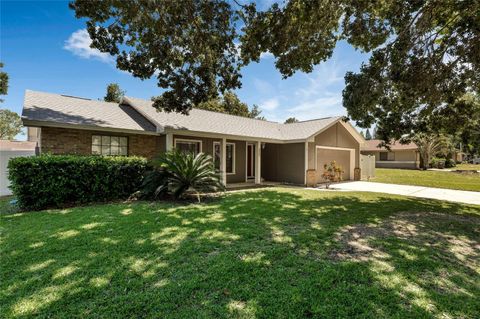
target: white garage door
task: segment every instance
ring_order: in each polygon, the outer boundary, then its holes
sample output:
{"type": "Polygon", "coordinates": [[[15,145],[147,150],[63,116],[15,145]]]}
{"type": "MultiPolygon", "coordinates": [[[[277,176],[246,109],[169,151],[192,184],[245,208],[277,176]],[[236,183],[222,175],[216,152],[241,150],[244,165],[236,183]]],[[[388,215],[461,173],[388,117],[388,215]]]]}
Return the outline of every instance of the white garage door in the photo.
{"type": "Polygon", "coordinates": [[[322,175],[324,171],[324,165],[329,164],[334,161],[342,168],[343,172],[342,176],[343,180],[348,180],[353,179],[353,175],[352,170],[353,170],[354,162],[352,164],[352,160],[354,160],[354,150],[347,149],[329,148],[325,148],[317,147],[317,157],[316,161],[317,173],[317,182],[322,183],[322,175]]]}

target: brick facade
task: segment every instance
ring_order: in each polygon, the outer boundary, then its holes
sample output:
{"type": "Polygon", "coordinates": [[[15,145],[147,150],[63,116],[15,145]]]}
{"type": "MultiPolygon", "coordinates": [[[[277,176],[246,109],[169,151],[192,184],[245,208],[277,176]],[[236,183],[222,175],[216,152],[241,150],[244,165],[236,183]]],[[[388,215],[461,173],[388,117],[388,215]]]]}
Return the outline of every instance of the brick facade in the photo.
{"type": "Polygon", "coordinates": [[[92,135],[128,136],[128,155],[142,156],[151,159],[157,156],[165,150],[165,137],[161,136],[134,134],[129,134],[113,132],[95,131],[62,128],[41,127],[41,153],[67,154],[91,155],[92,141],[92,135]]]}

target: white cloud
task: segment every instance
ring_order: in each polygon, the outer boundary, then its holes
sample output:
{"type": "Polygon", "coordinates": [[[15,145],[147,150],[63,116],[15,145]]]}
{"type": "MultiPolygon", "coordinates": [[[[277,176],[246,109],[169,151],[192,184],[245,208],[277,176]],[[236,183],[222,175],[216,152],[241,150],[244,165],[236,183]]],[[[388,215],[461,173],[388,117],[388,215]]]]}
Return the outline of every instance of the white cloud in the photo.
{"type": "Polygon", "coordinates": [[[272,58],[274,57],[273,53],[272,53],[268,51],[266,52],[262,52],[260,55],[260,59],[267,59],[272,58]]]}
{"type": "Polygon", "coordinates": [[[267,100],[266,100],[261,103],[260,102],[260,107],[262,110],[271,111],[275,110],[279,105],[279,100],[276,98],[272,98],[267,100]]]}
{"type": "Polygon", "coordinates": [[[265,95],[271,94],[274,90],[273,86],[268,82],[260,79],[259,78],[255,78],[253,81],[253,86],[254,84],[255,88],[260,94],[265,95]]]}
{"type": "Polygon", "coordinates": [[[92,41],[86,29],[81,29],[72,33],[69,38],[65,42],[65,44],[63,48],[71,52],[75,55],[87,59],[97,59],[103,62],[108,63],[113,63],[113,58],[108,53],[104,53],[94,48],[90,47],[92,41]]]}
{"type": "Polygon", "coordinates": [[[342,105],[342,96],[339,94],[333,94],[329,92],[324,92],[322,96],[315,97],[314,99],[309,99],[301,102],[288,108],[287,112],[288,112],[290,116],[293,116],[301,120],[305,120],[332,116],[345,115],[345,111],[342,105]]]}

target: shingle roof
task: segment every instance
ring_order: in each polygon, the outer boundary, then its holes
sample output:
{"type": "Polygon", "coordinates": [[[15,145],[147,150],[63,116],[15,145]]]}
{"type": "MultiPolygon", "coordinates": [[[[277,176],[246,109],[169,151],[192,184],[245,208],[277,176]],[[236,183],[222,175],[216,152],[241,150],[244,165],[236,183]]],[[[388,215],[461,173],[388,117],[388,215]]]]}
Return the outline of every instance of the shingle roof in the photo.
{"type": "Polygon", "coordinates": [[[201,132],[205,132],[247,137],[283,140],[298,140],[308,138],[329,125],[341,119],[341,117],[332,117],[289,124],[282,124],[275,122],[254,119],[198,109],[192,109],[188,116],[178,113],[170,113],[160,112],[152,107],[152,102],[147,100],[129,97],[125,97],[124,102],[130,105],[146,116],[155,123],[162,129],[169,128],[201,132]]]}
{"type": "MultiPolygon", "coordinates": [[[[52,123],[58,125],[79,125],[88,127],[135,131],[151,133],[160,132],[169,128],[197,132],[211,133],[234,136],[284,141],[304,140],[335,123],[341,121],[341,117],[331,117],[288,124],[259,120],[198,109],[191,109],[189,116],[178,113],[173,113],[160,112],[152,107],[152,101],[125,96],[121,104],[99,101],[64,95],[26,90],[22,118],[25,124],[34,126],[38,122],[52,123]]],[[[353,128],[352,134],[356,133],[353,128]]]]}
{"type": "MultiPolygon", "coordinates": [[[[384,147],[378,147],[378,145],[383,141],[379,140],[366,140],[362,147],[361,148],[362,151],[371,151],[388,150],[384,147]]],[[[393,151],[398,150],[414,150],[418,149],[417,145],[415,143],[401,144],[397,141],[395,141],[390,145],[390,149],[393,151]]]]}
{"type": "Polygon", "coordinates": [[[130,107],[125,105],[62,95],[27,90],[25,94],[22,118],[25,122],[32,121],[36,121],[76,125],[89,126],[103,128],[111,128],[147,132],[156,132],[156,127],[141,115],[130,107]]]}

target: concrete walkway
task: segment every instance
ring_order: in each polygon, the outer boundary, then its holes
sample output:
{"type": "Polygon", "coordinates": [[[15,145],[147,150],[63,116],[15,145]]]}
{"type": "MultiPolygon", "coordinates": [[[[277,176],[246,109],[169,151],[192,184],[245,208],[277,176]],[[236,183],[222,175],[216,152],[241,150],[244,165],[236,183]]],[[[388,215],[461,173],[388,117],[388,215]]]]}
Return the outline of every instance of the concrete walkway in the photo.
{"type": "Polygon", "coordinates": [[[480,205],[480,192],[456,190],[417,186],[392,184],[372,182],[356,181],[352,182],[348,182],[331,185],[330,188],[335,189],[349,191],[359,191],[374,192],[410,196],[424,198],[435,199],[470,204],[480,205]]]}

